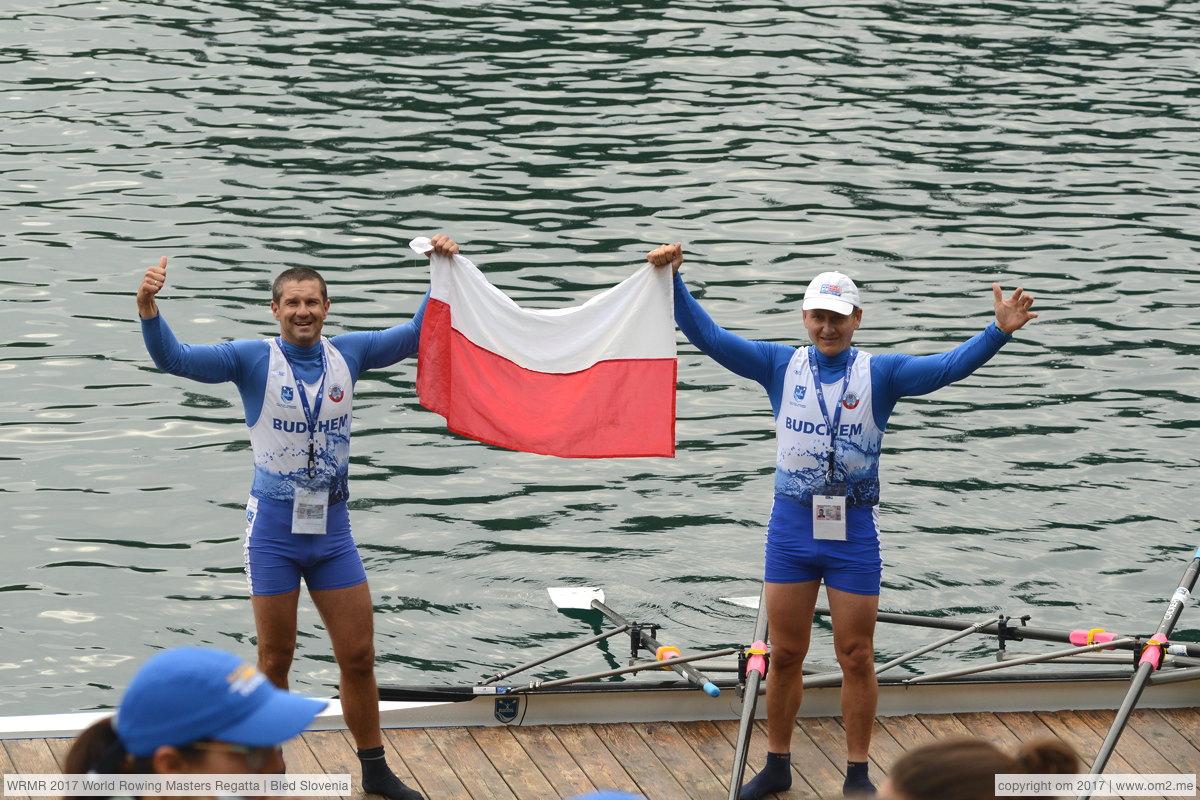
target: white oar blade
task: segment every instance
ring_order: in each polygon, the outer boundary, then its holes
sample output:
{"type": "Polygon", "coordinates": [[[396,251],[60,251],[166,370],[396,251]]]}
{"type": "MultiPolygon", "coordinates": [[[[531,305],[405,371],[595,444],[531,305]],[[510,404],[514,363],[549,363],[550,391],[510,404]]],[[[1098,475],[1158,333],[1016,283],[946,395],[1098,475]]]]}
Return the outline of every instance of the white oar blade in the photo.
{"type": "Polygon", "coordinates": [[[552,587],[547,590],[554,605],[559,609],[579,609],[588,610],[592,608],[591,604],[593,600],[604,602],[604,593],[602,589],[591,587],[552,587]]]}
{"type": "Polygon", "coordinates": [[[723,602],[755,610],[759,609],[759,595],[752,596],[730,597],[718,598],[723,602]]]}

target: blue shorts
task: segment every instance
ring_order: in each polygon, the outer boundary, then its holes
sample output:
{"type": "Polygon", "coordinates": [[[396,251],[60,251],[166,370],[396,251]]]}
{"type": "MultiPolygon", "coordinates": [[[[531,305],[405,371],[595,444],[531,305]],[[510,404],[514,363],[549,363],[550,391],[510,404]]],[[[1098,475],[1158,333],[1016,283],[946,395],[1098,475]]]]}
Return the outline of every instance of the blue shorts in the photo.
{"type": "Polygon", "coordinates": [[[302,576],[310,591],[346,588],[366,581],[366,574],[351,532],[347,505],[344,501],[329,507],[327,533],[323,535],[291,534],[292,504],[252,497],[248,501],[244,555],[246,575],[252,595],[279,595],[299,589],[302,576]]]}
{"type": "Polygon", "coordinates": [[[880,593],[882,566],[878,536],[877,507],[847,509],[847,539],[843,541],[815,540],[812,534],[812,508],[785,496],[776,495],[767,534],[764,580],[771,583],[796,583],[823,579],[827,587],[859,595],[876,595],[880,593]]]}

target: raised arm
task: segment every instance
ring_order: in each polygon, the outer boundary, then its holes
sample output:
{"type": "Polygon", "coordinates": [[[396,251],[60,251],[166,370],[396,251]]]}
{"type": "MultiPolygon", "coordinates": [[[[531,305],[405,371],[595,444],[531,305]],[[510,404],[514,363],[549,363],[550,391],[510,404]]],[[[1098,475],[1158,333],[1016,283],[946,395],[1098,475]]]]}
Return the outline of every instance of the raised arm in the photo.
{"type": "Polygon", "coordinates": [[[136,295],[136,299],[139,315],[143,319],[149,319],[158,315],[156,296],[165,284],[168,259],[164,255],[157,266],[153,266],[147,269],[136,295]]]}
{"type": "MultiPolygon", "coordinates": [[[[389,366],[417,352],[424,312],[429,298],[428,291],[410,321],[381,331],[352,332],[333,337],[333,342],[350,362],[352,370],[356,377],[364,371],[389,366]]],[[[435,253],[449,257],[459,254],[459,247],[453,239],[443,234],[430,236],[431,249],[423,253],[428,257],[435,253]]]]}
{"type": "Polygon", "coordinates": [[[773,385],[777,351],[786,351],[790,358],[791,348],[773,343],[745,339],[718,326],[690,293],[679,274],[679,267],[684,261],[681,244],[659,246],[647,255],[647,260],[656,266],[664,268],[670,265],[674,273],[674,312],[677,325],[695,347],[735,374],[755,380],[770,390],[773,385]]]}
{"type": "Polygon", "coordinates": [[[207,383],[238,381],[245,372],[245,364],[266,351],[261,342],[230,342],[214,345],[190,345],[179,342],[159,311],[156,299],[165,282],[168,258],[163,255],[158,265],[147,268],[136,295],[136,299],[145,346],[157,368],[168,373],[207,383]]]}
{"type": "Polygon", "coordinates": [[[355,377],[368,370],[389,366],[417,352],[424,312],[429,296],[428,291],[411,320],[384,330],[350,332],[332,337],[331,341],[346,358],[355,377]]]}
{"type": "Polygon", "coordinates": [[[992,284],[996,320],[980,333],[950,351],[940,354],[917,357],[899,354],[879,355],[873,362],[873,378],[877,413],[889,414],[893,405],[900,397],[922,395],[967,377],[988,361],[1012,338],[1011,334],[1039,315],[1030,310],[1034,299],[1020,288],[1016,289],[1009,298],[1004,298],[1000,285],[992,284]]]}

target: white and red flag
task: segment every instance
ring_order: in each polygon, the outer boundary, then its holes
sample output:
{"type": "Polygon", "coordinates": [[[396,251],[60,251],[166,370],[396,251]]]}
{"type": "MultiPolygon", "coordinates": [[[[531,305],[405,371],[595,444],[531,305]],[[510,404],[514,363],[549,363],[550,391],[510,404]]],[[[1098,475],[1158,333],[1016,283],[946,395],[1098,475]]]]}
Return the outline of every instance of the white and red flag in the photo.
{"type": "MultiPolygon", "coordinates": [[[[424,314],[418,356],[417,393],[422,406],[445,417],[450,431],[487,443],[519,451],[578,458],[674,456],[676,361],[671,270],[646,265],[629,278],[574,308],[523,309],[488,281],[476,266],[460,255],[450,258],[434,253],[431,258],[431,294],[424,314]]],[[[409,244],[422,255],[432,248],[428,239],[421,237],[409,244]]]]}

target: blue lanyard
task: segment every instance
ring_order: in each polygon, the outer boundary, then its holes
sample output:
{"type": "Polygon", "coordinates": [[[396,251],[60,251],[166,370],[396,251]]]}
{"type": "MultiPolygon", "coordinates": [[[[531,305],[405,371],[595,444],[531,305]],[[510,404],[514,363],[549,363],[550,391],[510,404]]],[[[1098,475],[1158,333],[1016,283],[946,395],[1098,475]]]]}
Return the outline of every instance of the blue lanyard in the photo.
{"type": "Polygon", "coordinates": [[[813,376],[818,404],[830,434],[830,447],[827,477],[828,483],[833,483],[834,475],[835,440],[843,405],[841,400],[845,395],[851,375],[852,368],[857,355],[857,350],[851,349],[847,362],[846,372],[842,385],[841,394],[831,421],[825,400],[816,360],[817,352],[815,346],[810,346],[808,356],[808,363],[813,376]]]}
{"type": "Polygon", "coordinates": [[[315,463],[315,432],[323,401],[324,389],[327,368],[323,343],[321,343],[321,379],[317,392],[314,406],[310,409],[305,387],[298,374],[294,365],[288,356],[281,340],[277,339],[278,345],[293,374],[302,409],[306,419],[309,436],[308,467],[309,478],[316,477],[315,463]]]}

